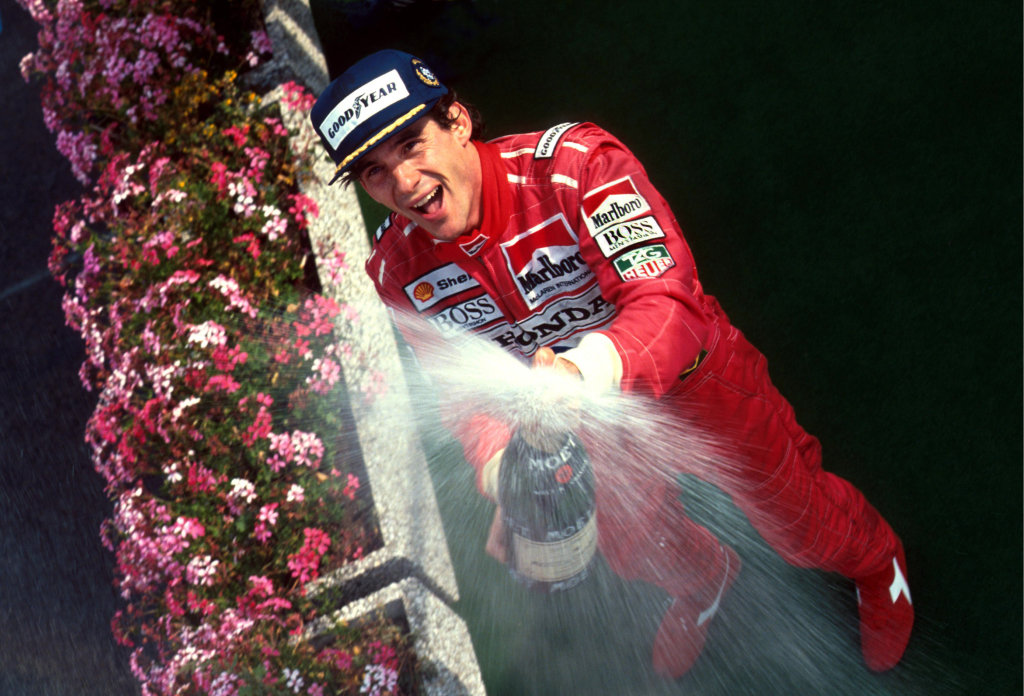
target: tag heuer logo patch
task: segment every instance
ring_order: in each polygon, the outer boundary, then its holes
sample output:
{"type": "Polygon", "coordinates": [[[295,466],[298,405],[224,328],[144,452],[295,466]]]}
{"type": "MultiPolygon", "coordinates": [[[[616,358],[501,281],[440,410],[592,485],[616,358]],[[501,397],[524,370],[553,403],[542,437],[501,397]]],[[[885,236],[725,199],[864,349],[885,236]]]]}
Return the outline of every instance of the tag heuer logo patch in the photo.
{"type": "Polygon", "coordinates": [[[609,259],[615,254],[623,249],[641,242],[657,239],[664,238],[665,234],[654,216],[649,216],[617,224],[593,236],[604,256],[609,259]]]}
{"type": "Polygon", "coordinates": [[[675,262],[664,245],[658,244],[637,249],[625,253],[612,262],[618,274],[623,281],[629,281],[647,278],[655,278],[659,276],[666,270],[674,266],[675,262]]]}

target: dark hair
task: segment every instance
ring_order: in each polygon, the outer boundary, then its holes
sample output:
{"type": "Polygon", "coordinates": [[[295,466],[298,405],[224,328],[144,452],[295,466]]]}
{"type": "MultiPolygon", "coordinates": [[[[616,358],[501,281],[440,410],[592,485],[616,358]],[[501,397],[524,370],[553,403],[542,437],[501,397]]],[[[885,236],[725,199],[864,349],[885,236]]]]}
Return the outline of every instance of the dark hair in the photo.
{"type": "Polygon", "coordinates": [[[451,130],[454,126],[456,120],[460,114],[456,114],[454,118],[450,114],[451,107],[456,101],[464,108],[470,119],[472,128],[471,135],[471,140],[482,140],[485,127],[485,122],[477,108],[467,102],[460,100],[456,92],[451,89],[436,104],[428,114],[440,126],[446,130],[451,130]]]}
{"type": "MultiPolygon", "coordinates": [[[[448,93],[444,95],[440,99],[425,117],[434,120],[443,130],[451,130],[460,114],[451,115],[450,111],[453,104],[457,102],[464,108],[471,121],[471,140],[482,140],[485,123],[479,111],[472,105],[459,99],[457,93],[453,90],[449,89],[448,93]]],[[[340,180],[344,186],[358,181],[360,169],[358,160],[350,169],[343,174],[340,180]]]]}

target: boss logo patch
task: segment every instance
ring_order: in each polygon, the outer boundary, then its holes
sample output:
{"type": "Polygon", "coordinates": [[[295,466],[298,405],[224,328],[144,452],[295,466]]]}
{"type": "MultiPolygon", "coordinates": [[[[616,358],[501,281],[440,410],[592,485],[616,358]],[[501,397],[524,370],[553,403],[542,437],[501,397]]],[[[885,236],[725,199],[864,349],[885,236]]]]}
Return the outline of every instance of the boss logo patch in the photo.
{"type": "Polygon", "coordinates": [[[417,310],[421,312],[433,306],[444,299],[474,287],[478,287],[479,283],[454,263],[449,263],[413,281],[404,287],[404,291],[417,310]]]}
{"type": "Polygon", "coordinates": [[[577,123],[572,122],[560,124],[549,129],[543,133],[539,141],[534,154],[534,159],[549,159],[553,157],[556,148],[562,136],[577,123]]]}
{"type": "Polygon", "coordinates": [[[621,250],[638,243],[655,239],[664,238],[665,234],[654,216],[647,216],[639,219],[616,224],[593,236],[604,256],[610,258],[621,250]]]}
{"type": "Polygon", "coordinates": [[[497,309],[496,305],[489,295],[485,294],[443,309],[433,315],[425,318],[448,340],[464,332],[476,329],[504,317],[497,309]]]}
{"type": "Polygon", "coordinates": [[[614,260],[613,264],[618,274],[623,281],[629,281],[647,278],[655,278],[661,275],[666,270],[674,266],[675,263],[665,245],[657,244],[629,251],[614,260]]]}
{"type": "Polygon", "coordinates": [[[638,217],[642,214],[650,212],[651,208],[645,198],[639,194],[630,177],[628,176],[589,192],[584,196],[582,207],[583,216],[593,236],[621,222],[638,217]]]}
{"type": "Polygon", "coordinates": [[[593,273],[584,261],[579,251],[578,239],[561,213],[509,241],[501,243],[502,252],[522,297],[528,306],[533,309],[552,297],[581,288],[593,277],[593,273]]]}

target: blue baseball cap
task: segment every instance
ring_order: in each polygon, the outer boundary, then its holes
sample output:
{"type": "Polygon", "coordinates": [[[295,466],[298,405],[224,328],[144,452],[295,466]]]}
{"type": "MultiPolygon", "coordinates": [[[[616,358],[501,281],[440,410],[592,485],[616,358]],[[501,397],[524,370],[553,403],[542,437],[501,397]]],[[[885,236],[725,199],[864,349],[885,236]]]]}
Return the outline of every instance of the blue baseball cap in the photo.
{"type": "Polygon", "coordinates": [[[395,50],[383,50],[362,59],[330,84],[319,97],[310,113],[312,124],[336,166],[336,173],[328,184],[333,184],[361,157],[377,145],[410,125],[427,113],[448,91],[421,60],[409,54],[395,50]]]}

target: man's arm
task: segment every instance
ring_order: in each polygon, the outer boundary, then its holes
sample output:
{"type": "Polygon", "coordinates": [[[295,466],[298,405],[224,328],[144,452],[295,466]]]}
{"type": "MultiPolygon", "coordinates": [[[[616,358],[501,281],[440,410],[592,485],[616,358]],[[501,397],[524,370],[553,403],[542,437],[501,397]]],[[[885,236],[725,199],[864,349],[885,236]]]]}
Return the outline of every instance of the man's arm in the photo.
{"type": "Polygon", "coordinates": [[[602,130],[590,126],[591,131],[580,134],[590,149],[578,173],[578,193],[572,209],[583,258],[597,275],[604,298],[617,306],[617,317],[610,328],[587,335],[577,348],[562,354],[578,366],[585,379],[599,387],[619,386],[623,391],[639,391],[659,397],[672,386],[681,372],[696,361],[712,327],[697,297],[699,286],[693,258],[669,206],[651,184],[642,166],[623,145],[602,130]]]}

